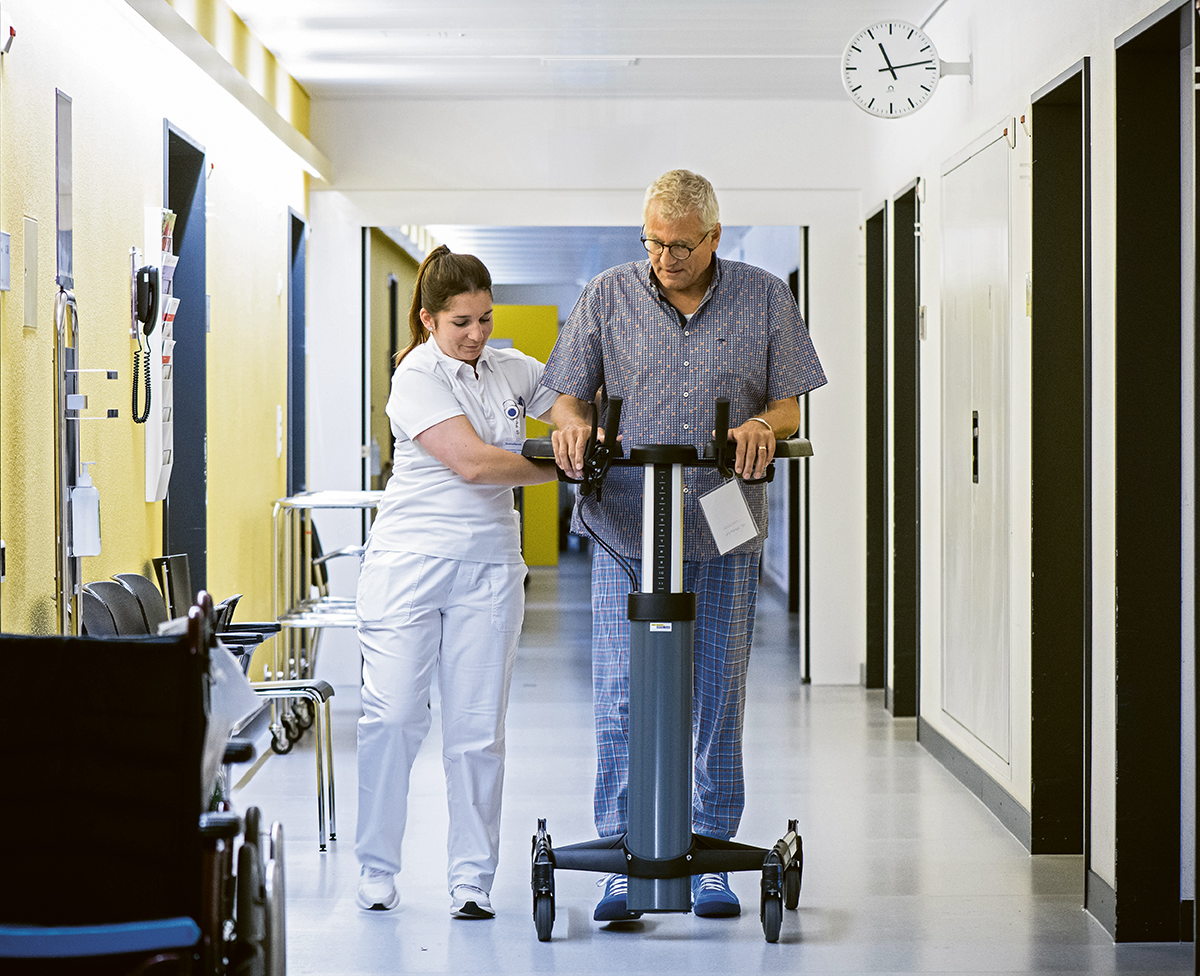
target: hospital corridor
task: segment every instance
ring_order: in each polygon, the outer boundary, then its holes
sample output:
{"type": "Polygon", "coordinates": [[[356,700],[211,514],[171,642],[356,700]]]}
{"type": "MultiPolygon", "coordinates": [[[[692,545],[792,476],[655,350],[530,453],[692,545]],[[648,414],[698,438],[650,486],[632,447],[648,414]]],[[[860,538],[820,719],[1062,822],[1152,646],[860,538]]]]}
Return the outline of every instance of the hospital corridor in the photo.
{"type": "Polygon", "coordinates": [[[414,777],[414,826],[406,840],[398,910],[364,914],[354,903],[359,868],[353,856],[354,749],[358,680],[354,658],[327,662],[337,690],[333,710],[340,822],[348,827],[319,859],[309,739],[295,747],[302,758],[271,757],[235,795],[240,805],[257,804],[288,823],[289,970],[298,973],[596,973],[792,972],[907,974],[940,973],[1065,973],[1171,974],[1192,972],[1190,945],[1115,945],[1081,907],[1079,856],[1032,857],[971,792],[915,742],[915,722],[891,719],[879,693],[858,688],[801,685],[799,662],[789,651],[796,629],[778,595],[765,594],[760,603],[750,670],[746,726],[747,810],[739,840],[769,845],[792,818],[799,820],[806,853],[799,909],[785,912],[778,945],[765,944],[755,906],[758,875],[748,871],[733,880],[745,908],[736,920],[666,915],[603,925],[590,918],[598,895],[595,874],[558,872],[558,911],[550,944],[535,939],[529,878],[529,838],[541,817],[560,841],[584,839],[592,834],[591,794],[595,749],[592,733],[586,557],[575,552],[556,569],[531,569],[526,618],[508,715],[508,760],[500,869],[491,895],[497,918],[485,924],[465,924],[448,916],[444,904],[446,810],[437,723],[420,753],[414,777]]]}
{"type": "Polygon", "coordinates": [[[11,690],[0,713],[10,793],[0,865],[0,972],[41,976],[349,976],[400,973],[1200,974],[1197,934],[1200,657],[1200,0],[0,0],[0,676],[11,690]]]}

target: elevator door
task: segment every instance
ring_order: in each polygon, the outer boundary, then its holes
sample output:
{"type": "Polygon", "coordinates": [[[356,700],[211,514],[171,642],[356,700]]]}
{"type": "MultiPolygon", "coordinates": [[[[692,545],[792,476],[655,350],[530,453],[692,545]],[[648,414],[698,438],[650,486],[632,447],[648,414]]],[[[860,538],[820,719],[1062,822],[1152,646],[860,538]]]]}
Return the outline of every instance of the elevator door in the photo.
{"type": "Polygon", "coordinates": [[[1009,147],[1002,135],[943,174],[943,408],[942,415],[943,587],[942,710],[1006,764],[1010,753],[1009,625],[1009,409],[1009,147]]]}

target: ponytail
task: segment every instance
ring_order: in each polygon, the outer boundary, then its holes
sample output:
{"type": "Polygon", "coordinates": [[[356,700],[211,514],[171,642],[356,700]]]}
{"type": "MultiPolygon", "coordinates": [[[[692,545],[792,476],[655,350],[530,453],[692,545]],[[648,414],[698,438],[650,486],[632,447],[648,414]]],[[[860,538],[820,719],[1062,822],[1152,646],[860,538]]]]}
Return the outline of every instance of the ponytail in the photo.
{"type": "Polygon", "coordinates": [[[411,340],[408,346],[396,354],[393,367],[397,367],[410,352],[429,339],[430,333],[421,320],[420,313],[422,309],[432,315],[445,310],[452,299],[461,294],[482,291],[491,292],[491,276],[484,264],[474,255],[452,253],[446,245],[439,245],[430,252],[419,267],[409,317],[411,340]]]}

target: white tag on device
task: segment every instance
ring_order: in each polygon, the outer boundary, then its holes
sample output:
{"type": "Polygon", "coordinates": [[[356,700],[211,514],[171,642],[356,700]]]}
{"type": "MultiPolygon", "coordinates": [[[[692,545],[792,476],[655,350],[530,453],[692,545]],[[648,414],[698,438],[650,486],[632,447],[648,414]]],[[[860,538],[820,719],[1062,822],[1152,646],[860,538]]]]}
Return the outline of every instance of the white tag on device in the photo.
{"type": "Polygon", "coordinates": [[[723,555],[740,545],[756,537],[758,533],[756,524],[743,495],[740,484],[736,479],[731,479],[718,488],[700,497],[700,503],[719,551],[723,555]]]}

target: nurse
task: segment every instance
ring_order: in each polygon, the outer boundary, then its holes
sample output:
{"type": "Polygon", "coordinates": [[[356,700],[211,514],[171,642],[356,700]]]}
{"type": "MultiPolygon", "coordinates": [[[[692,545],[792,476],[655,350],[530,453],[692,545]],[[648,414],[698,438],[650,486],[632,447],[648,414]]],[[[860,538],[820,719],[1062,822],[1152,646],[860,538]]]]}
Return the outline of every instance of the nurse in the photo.
{"type": "Polygon", "coordinates": [[[431,724],[430,687],[437,672],[449,812],[448,879],[453,917],[472,919],[494,918],[489,895],[497,864],[509,686],[523,617],[525,572],[512,488],[555,480],[554,464],[527,461],[520,454],[527,413],[546,420],[557,394],[539,387],[543,364],[517,351],[487,346],[493,326],[490,272],[475,256],[452,253],[444,245],[432,251],[419,268],[409,322],[413,340],[397,357],[386,410],[395,439],[394,466],[370,534],[357,589],[358,634],[363,654],[362,716],[358,725],[358,821],[356,855],[362,865],[356,903],[365,910],[389,910],[400,902],[394,878],[400,870],[411,766],[431,724]]]}

